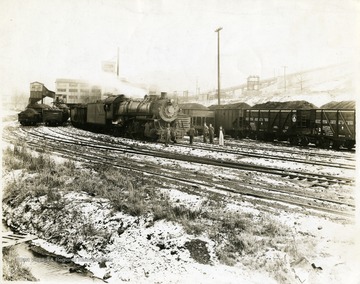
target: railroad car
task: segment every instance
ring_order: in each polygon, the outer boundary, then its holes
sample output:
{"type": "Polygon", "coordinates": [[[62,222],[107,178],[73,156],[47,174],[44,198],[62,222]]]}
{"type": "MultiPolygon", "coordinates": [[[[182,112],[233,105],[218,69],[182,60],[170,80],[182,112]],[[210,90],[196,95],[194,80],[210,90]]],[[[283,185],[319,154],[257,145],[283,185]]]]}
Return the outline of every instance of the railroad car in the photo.
{"type": "Polygon", "coordinates": [[[18,114],[18,121],[19,121],[21,125],[26,126],[35,125],[41,122],[42,120],[42,118],[41,113],[32,108],[26,108],[26,109],[18,114]]]}
{"type": "Polygon", "coordinates": [[[38,82],[34,82],[30,84],[30,92],[29,103],[25,110],[18,114],[18,120],[21,125],[36,125],[43,122],[47,125],[60,125],[67,121],[69,117],[69,109],[66,105],[59,101],[54,102],[54,107],[50,107],[50,106],[43,103],[45,97],[55,98],[55,93],[47,89],[42,83],[38,82]],[[41,101],[41,103],[37,102],[41,101]]]}
{"type": "Polygon", "coordinates": [[[215,133],[218,133],[220,126],[223,128],[223,132],[228,136],[236,138],[242,138],[246,137],[247,132],[245,131],[247,128],[245,124],[244,117],[244,110],[251,107],[245,103],[237,103],[235,104],[230,104],[219,106],[212,106],[209,108],[214,110],[215,116],[215,124],[214,122],[215,129],[215,133]]]}
{"type": "Polygon", "coordinates": [[[350,149],[354,147],[355,143],[355,109],[346,110],[320,109],[264,109],[250,110],[244,110],[245,122],[244,136],[254,139],[269,141],[277,140],[280,141],[288,141],[293,145],[299,145],[306,146],[310,143],[322,148],[329,148],[338,149],[342,147],[350,149]]]}
{"type": "Polygon", "coordinates": [[[189,118],[184,117],[179,117],[179,107],[175,102],[167,97],[166,93],[162,93],[160,97],[155,95],[147,96],[143,99],[134,99],[128,98],[123,95],[111,96],[99,102],[80,105],[71,108],[71,121],[74,126],[88,130],[110,134],[118,136],[141,139],[147,139],[155,141],[165,141],[167,127],[171,128],[171,140],[175,141],[183,137],[186,133],[189,122],[189,118]]]}
{"type": "Polygon", "coordinates": [[[32,125],[33,126],[42,123],[46,125],[56,126],[64,124],[68,120],[69,116],[69,110],[66,108],[61,109],[56,107],[49,107],[51,106],[40,104],[42,105],[32,104],[34,105],[29,105],[26,109],[18,114],[18,120],[22,126],[28,126],[32,125]]]}
{"type": "Polygon", "coordinates": [[[43,118],[43,123],[44,121],[45,125],[55,126],[62,125],[63,123],[63,112],[61,109],[57,109],[47,108],[49,109],[44,109],[42,114],[43,118]]]}
{"type": "MultiPolygon", "coordinates": [[[[287,141],[292,145],[297,145],[306,146],[310,143],[322,148],[327,148],[338,149],[341,147],[352,149],[355,145],[355,128],[355,109],[319,109],[315,106],[305,101],[295,101],[291,102],[270,102],[252,107],[243,103],[209,107],[208,110],[201,110],[201,116],[194,111],[189,113],[193,122],[200,117],[213,117],[216,133],[221,125],[227,135],[236,138],[247,138],[268,141],[287,141]]],[[[202,131],[203,120],[200,119],[198,126],[202,131]]],[[[341,107],[337,102],[336,107],[341,107]]],[[[349,106],[349,102],[345,105],[349,106]]]]}
{"type": "Polygon", "coordinates": [[[194,103],[188,103],[186,104],[180,104],[181,112],[184,114],[190,117],[191,119],[191,123],[194,127],[196,131],[197,134],[202,135],[204,123],[206,123],[209,127],[209,124],[215,125],[215,111],[211,110],[207,107],[200,104],[194,103]]]}
{"type": "Polygon", "coordinates": [[[257,139],[267,141],[271,141],[275,140],[282,141],[288,141],[293,145],[307,145],[309,142],[307,137],[310,133],[311,122],[310,119],[311,110],[291,109],[248,109],[244,111],[244,119],[245,121],[244,136],[253,139],[257,139]]]}
{"type": "Polygon", "coordinates": [[[323,148],[329,148],[330,146],[334,149],[339,149],[340,147],[344,147],[350,149],[355,146],[355,133],[356,125],[355,109],[317,109],[312,111],[312,118],[313,125],[311,135],[309,135],[309,140],[319,146],[323,148]]]}
{"type": "Polygon", "coordinates": [[[45,104],[32,103],[27,106],[26,109],[18,114],[18,121],[19,121],[21,125],[27,126],[32,125],[36,125],[43,122],[43,110],[51,107],[45,104]]]}
{"type": "Polygon", "coordinates": [[[67,104],[64,103],[62,99],[56,98],[56,99],[53,103],[53,110],[61,110],[62,114],[61,118],[59,114],[58,119],[59,119],[57,123],[59,125],[66,123],[69,120],[70,116],[70,109],[67,104]]]}

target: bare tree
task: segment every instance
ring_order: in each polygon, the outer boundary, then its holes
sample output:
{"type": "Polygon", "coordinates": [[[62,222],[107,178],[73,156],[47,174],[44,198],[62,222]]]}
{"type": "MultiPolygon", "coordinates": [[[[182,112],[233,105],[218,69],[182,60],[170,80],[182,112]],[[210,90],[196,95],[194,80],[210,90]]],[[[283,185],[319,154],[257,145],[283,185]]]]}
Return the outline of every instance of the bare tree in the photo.
{"type": "Polygon", "coordinates": [[[16,110],[20,109],[24,109],[27,105],[28,103],[29,97],[26,93],[17,91],[16,90],[13,96],[11,96],[10,103],[9,107],[16,110]]]}

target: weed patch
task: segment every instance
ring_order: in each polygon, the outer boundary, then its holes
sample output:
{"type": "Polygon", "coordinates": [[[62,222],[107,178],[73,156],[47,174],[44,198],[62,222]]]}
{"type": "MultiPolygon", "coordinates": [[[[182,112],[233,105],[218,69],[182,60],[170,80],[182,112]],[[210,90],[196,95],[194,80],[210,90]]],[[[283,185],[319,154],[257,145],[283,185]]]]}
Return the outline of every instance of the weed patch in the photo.
{"type": "MultiPolygon", "coordinates": [[[[46,196],[46,203],[42,205],[46,209],[52,209],[54,221],[65,206],[62,196],[67,192],[85,192],[92,196],[107,198],[114,211],[120,211],[135,216],[141,216],[145,214],[152,214],[154,222],[163,219],[181,224],[188,234],[199,235],[203,234],[207,236],[216,244],[215,251],[217,257],[220,262],[227,265],[235,265],[238,261],[252,269],[261,269],[267,271],[280,281],[284,281],[289,273],[286,269],[286,262],[280,258],[268,260],[265,255],[269,249],[288,254],[289,259],[299,255],[292,232],[285,226],[265,216],[229,212],[226,208],[226,203],[220,195],[210,194],[207,200],[201,203],[200,209],[191,208],[171,202],[168,195],[158,190],[157,181],[146,179],[140,174],[134,173],[130,176],[113,167],[105,166],[94,168],[78,168],[74,162],[68,161],[62,164],[57,164],[44,153],[35,156],[25,149],[25,145],[15,145],[14,147],[5,149],[3,163],[5,170],[23,169],[31,173],[20,177],[7,184],[4,190],[3,201],[12,207],[17,207],[27,198],[46,196]]],[[[76,226],[82,236],[86,236],[101,246],[107,244],[111,234],[96,230],[92,224],[88,224],[81,219],[78,212],[69,212],[69,216],[75,223],[84,224],[81,229],[76,226]]],[[[194,259],[201,263],[209,263],[209,259],[202,242],[187,244],[193,253],[194,259]],[[200,250],[194,249],[197,244],[200,250]]],[[[74,252],[80,250],[84,244],[83,238],[66,240],[72,247],[74,252]]],[[[51,237],[64,241],[67,228],[60,228],[57,236],[51,237]]]]}
{"type": "Polygon", "coordinates": [[[6,281],[39,281],[32,274],[28,268],[21,262],[21,259],[13,247],[2,248],[2,258],[3,276],[3,280],[6,281]]]}

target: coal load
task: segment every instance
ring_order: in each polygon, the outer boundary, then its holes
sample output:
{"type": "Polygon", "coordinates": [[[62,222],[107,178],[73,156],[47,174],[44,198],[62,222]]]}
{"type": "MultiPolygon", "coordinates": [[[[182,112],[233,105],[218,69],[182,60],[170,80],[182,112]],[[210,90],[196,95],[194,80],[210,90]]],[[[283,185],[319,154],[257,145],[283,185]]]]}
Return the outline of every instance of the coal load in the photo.
{"type": "Polygon", "coordinates": [[[274,102],[270,101],[270,102],[263,103],[261,104],[257,104],[252,107],[252,109],[317,109],[317,107],[313,104],[306,101],[296,101],[278,102],[274,102]]]}
{"type": "Polygon", "coordinates": [[[356,102],[354,101],[341,101],[339,102],[333,101],[331,102],[326,104],[322,106],[321,105],[321,109],[355,109],[356,105],[356,102]]]}

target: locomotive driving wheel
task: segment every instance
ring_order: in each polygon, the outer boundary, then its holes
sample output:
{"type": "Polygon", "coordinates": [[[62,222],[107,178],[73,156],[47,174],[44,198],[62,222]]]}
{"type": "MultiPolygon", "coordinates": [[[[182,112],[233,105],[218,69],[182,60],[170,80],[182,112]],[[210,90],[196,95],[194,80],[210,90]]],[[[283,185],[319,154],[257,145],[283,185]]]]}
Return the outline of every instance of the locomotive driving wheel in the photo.
{"type": "Polygon", "coordinates": [[[308,138],[306,137],[302,137],[301,136],[300,141],[301,146],[308,146],[309,142],[308,138]]]}
{"type": "Polygon", "coordinates": [[[290,137],[289,141],[291,145],[295,146],[298,145],[299,141],[297,136],[294,136],[290,137]]]}

